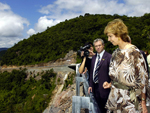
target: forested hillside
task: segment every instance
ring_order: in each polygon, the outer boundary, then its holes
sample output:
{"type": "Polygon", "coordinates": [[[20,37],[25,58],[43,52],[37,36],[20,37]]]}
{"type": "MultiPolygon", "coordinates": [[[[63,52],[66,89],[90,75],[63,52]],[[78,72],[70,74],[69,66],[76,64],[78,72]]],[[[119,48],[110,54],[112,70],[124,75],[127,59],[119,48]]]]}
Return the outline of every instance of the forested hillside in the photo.
{"type": "Polygon", "coordinates": [[[108,52],[112,53],[115,48],[111,43],[107,41],[107,36],[104,35],[103,31],[108,22],[116,18],[121,18],[125,23],[128,27],[129,31],[129,34],[132,40],[132,43],[136,45],[139,49],[146,50],[144,49],[150,50],[150,43],[149,39],[150,35],[149,36],[150,26],[150,14],[146,14],[141,17],[128,17],[124,15],[122,16],[116,15],[118,14],[112,15],[103,15],[97,14],[93,15],[88,13],[83,16],[79,15],[81,16],[68,20],[66,20],[54,26],[49,28],[49,26],[44,32],[33,35],[28,38],[21,41],[16,44],[11,48],[9,48],[3,57],[1,64],[2,65],[6,64],[7,65],[21,65],[34,64],[44,62],[48,62],[52,60],[55,60],[59,58],[64,57],[66,53],[70,50],[78,51],[77,50],[81,47],[79,46],[83,46],[86,41],[91,41],[92,43],[94,39],[98,38],[102,38],[105,42],[105,48],[108,52]]]}
{"type": "MultiPolygon", "coordinates": [[[[26,80],[27,73],[26,75],[26,69],[21,69],[19,70],[14,70],[10,73],[6,71],[2,73],[0,71],[0,103],[1,101],[0,108],[0,113],[40,113],[47,107],[52,95],[52,91],[53,91],[56,85],[55,83],[56,79],[56,73],[54,73],[53,69],[49,70],[48,70],[40,75],[41,77],[41,79],[40,80],[36,80],[32,77],[31,76],[29,80],[26,80]]],[[[37,76],[39,76],[38,74],[37,76]]]]}
{"type": "Polygon", "coordinates": [[[4,55],[8,48],[0,48],[0,62],[1,60],[3,55],[4,55]]]}
{"type": "Polygon", "coordinates": [[[2,58],[2,57],[6,52],[8,50],[1,50],[0,53],[0,62],[2,58]]]}

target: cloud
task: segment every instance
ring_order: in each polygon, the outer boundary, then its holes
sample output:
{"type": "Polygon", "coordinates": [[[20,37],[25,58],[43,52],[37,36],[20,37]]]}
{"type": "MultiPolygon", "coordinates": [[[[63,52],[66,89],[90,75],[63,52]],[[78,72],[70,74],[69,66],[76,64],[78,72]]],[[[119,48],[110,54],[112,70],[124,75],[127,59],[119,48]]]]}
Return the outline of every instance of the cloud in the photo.
{"type": "Polygon", "coordinates": [[[73,0],[69,1],[71,0],[66,0],[65,2],[62,0],[57,0],[57,1],[53,3],[55,4],[50,4],[41,8],[39,11],[41,13],[46,15],[39,18],[37,23],[35,25],[34,29],[36,33],[39,32],[41,32],[47,29],[47,27],[50,27],[55,25],[59,23],[60,22],[65,21],[63,20],[74,18],[82,14],[80,11],[83,4],[82,0],[76,0],[78,1],[73,0]]]}
{"type": "Polygon", "coordinates": [[[34,29],[29,29],[27,32],[28,35],[30,36],[37,33],[35,31],[34,29]]]}
{"type": "Polygon", "coordinates": [[[59,17],[60,19],[62,15],[67,14],[68,14],[68,17],[71,12],[70,18],[72,18],[71,16],[73,15],[80,14],[84,15],[85,13],[100,14],[112,14],[110,15],[117,14],[131,16],[141,16],[145,13],[149,13],[150,11],[150,4],[149,0],[57,0],[52,4],[50,4],[41,8],[39,11],[41,13],[46,15],[50,15],[51,18],[58,19],[58,18],[58,14],[60,17],[59,17]]]}
{"type": "Polygon", "coordinates": [[[150,13],[150,6],[149,8],[150,4],[149,0],[125,0],[126,5],[126,9],[127,7],[128,9],[127,15],[130,16],[139,16],[137,17],[142,16],[146,13],[150,13]]]}
{"type": "Polygon", "coordinates": [[[19,37],[14,37],[13,39],[9,37],[1,37],[0,40],[0,48],[7,47],[7,48],[11,47],[15,44],[21,40],[23,40],[19,37]]]}
{"type": "Polygon", "coordinates": [[[50,13],[49,9],[53,9],[54,7],[54,6],[50,4],[50,5],[45,6],[40,9],[39,12],[43,14],[49,14],[50,13]]]}
{"type": "Polygon", "coordinates": [[[25,24],[26,25],[28,26],[29,24],[29,22],[27,21],[28,20],[12,12],[10,6],[6,4],[4,4],[0,2],[0,38],[1,42],[0,47],[9,47],[13,46],[16,41],[17,43],[19,39],[21,39],[25,24]]]}
{"type": "Polygon", "coordinates": [[[58,23],[67,19],[75,18],[76,17],[80,15],[84,15],[85,13],[96,14],[106,14],[115,15],[113,14],[132,16],[142,16],[146,13],[149,13],[150,11],[150,4],[149,0],[54,0],[56,1],[51,4],[49,4],[46,6],[41,7],[39,10],[40,13],[46,15],[41,17],[40,17],[38,21],[35,25],[34,29],[36,33],[44,31],[48,26],[50,27],[57,24],[58,23]]]}
{"type": "Polygon", "coordinates": [[[40,17],[38,20],[38,23],[36,23],[34,29],[32,29],[32,28],[27,31],[27,34],[30,36],[39,32],[42,32],[48,28],[46,27],[50,27],[55,25],[60,22],[62,21],[58,20],[55,20],[51,19],[47,16],[42,16],[44,17],[40,17]]]}
{"type": "Polygon", "coordinates": [[[36,23],[35,28],[36,32],[41,32],[45,30],[46,29],[48,28],[46,27],[50,27],[60,22],[59,20],[55,20],[48,18],[50,17],[44,16],[42,17],[40,17],[37,24],[36,23]]]}
{"type": "Polygon", "coordinates": [[[9,6],[6,4],[4,4],[0,2],[0,11],[6,10],[10,10],[11,9],[10,6],[9,6]]]}
{"type": "Polygon", "coordinates": [[[37,23],[35,23],[34,28],[30,28],[27,32],[26,31],[25,27],[29,25],[29,21],[27,19],[22,17],[18,15],[13,12],[12,11],[10,6],[6,4],[0,3],[0,47],[10,47],[12,46],[19,41],[25,38],[28,38],[23,36],[25,32],[26,32],[28,36],[28,37],[39,32],[46,30],[48,26],[49,27],[53,26],[67,19],[69,19],[77,17],[86,13],[95,14],[108,14],[112,15],[114,14],[132,16],[142,16],[146,13],[150,13],[150,4],[149,0],[54,0],[54,2],[45,6],[41,7],[39,10],[39,12],[42,16],[37,19],[37,23]]]}

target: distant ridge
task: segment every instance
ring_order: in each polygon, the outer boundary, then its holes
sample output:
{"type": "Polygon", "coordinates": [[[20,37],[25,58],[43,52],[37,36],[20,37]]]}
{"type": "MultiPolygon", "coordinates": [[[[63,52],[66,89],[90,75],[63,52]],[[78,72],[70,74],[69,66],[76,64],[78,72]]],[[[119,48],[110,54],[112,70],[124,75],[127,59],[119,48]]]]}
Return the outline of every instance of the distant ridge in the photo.
{"type": "Polygon", "coordinates": [[[0,51],[7,50],[9,48],[0,48],[0,51]]]}
{"type": "MultiPolygon", "coordinates": [[[[150,42],[149,38],[150,24],[150,13],[144,15],[140,17],[128,17],[124,15],[122,16],[116,14],[112,15],[98,14],[91,14],[87,13],[83,16],[81,15],[75,18],[73,18],[69,20],[66,19],[65,21],[61,22],[56,25],[51,27],[46,27],[48,28],[44,31],[40,33],[35,34],[26,39],[21,40],[12,47],[7,50],[3,56],[1,62],[1,66],[4,65],[32,65],[40,63],[47,63],[51,61],[56,61],[57,59],[64,58],[67,53],[72,50],[75,51],[79,50],[80,46],[83,46],[85,42],[93,42],[93,40],[97,38],[101,38],[104,40],[105,44],[105,50],[110,53],[112,53],[117,47],[118,46],[113,46],[108,40],[107,36],[104,33],[104,29],[108,22],[114,19],[118,18],[122,19],[127,26],[129,30],[129,34],[131,38],[132,42],[132,44],[136,45],[139,49],[143,50],[148,50],[149,53],[150,51],[150,42]]],[[[81,58],[78,55],[77,60],[81,58]]]]}

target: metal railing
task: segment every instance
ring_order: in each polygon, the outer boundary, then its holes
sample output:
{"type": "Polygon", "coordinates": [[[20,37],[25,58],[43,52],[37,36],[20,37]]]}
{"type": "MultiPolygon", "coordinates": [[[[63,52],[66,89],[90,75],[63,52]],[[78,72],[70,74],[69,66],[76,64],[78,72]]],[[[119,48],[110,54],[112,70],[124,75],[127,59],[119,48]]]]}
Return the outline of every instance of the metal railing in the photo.
{"type": "Polygon", "coordinates": [[[74,70],[75,68],[76,74],[76,96],[73,96],[72,99],[72,113],[80,113],[81,108],[89,109],[88,110],[88,112],[91,113],[100,113],[100,111],[98,107],[98,105],[92,93],[88,94],[88,89],[89,85],[88,81],[86,77],[86,74],[80,74],[78,70],[79,70],[80,64],[76,64],[74,70]],[[80,84],[83,83],[84,93],[85,93],[85,97],[81,96],[80,95],[80,84]]]}

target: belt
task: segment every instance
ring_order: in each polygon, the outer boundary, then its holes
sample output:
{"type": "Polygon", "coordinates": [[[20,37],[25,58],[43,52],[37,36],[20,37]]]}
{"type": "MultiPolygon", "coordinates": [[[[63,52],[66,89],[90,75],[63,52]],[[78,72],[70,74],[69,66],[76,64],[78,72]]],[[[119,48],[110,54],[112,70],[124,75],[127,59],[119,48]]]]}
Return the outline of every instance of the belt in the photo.
{"type": "Polygon", "coordinates": [[[112,83],[116,88],[128,90],[130,93],[131,102],[132,101],[134,101],[135,108],[137,111],[139,102],[136,96],[136,92],[135,89],[134,89],[131,87],[129,87],[118,82],[114,81],[112,81],[112,83]]]}

